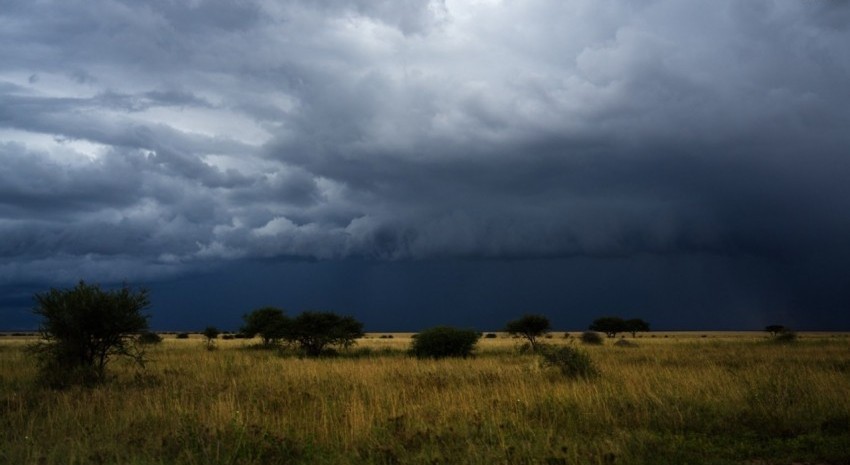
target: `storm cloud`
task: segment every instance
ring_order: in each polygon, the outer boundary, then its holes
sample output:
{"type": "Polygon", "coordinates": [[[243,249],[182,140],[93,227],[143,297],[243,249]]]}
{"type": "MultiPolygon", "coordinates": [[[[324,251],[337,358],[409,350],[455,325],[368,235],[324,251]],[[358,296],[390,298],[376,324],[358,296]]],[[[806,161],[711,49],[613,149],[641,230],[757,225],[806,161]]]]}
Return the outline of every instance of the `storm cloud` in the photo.
{"type": "Polygon", "coordinates": [[[5,286],[36,281],[165,279],[241,259],[493,260],[656,257],[753,261],[788,271],[780,284],[801,291],[795,302],[816,295],[833,311],[850,306],[843,288],[850,273],[850,130],[850,5],[839,1],[514,1],[127,1],[113,0],[42,2],[5,0],[0,11],[0,280],[5,286]]]}

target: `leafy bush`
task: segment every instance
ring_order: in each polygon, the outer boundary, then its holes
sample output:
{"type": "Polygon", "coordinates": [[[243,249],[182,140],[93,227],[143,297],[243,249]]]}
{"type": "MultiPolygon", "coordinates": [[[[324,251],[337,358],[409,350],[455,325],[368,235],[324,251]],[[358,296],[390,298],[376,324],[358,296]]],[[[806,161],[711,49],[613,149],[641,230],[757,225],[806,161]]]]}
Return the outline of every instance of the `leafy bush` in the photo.
{"type": "Polygon", "coordinates": [[[565,376],[569,378],[591,378],[597,376],[599,372],[589,355],[583,351],[573,347],[567,346],[550,346],[540,345],[537,351],[542,358],[542,362],[544,366],[551,366],[556,368],[565,376]]]}
{"type": "Polygon", "coordinates": [[[600,333],[592,331],[586,331],[582,333],[581,338],[582,343],[592,345],[602,345],[604,342],[604,340],[600,334],[600,333]]]}
{"type": "Polygon", "coordinates": [[[163,339],[160,335],[150,331],[144,331],[139,334],[137,340],[140,344],[152,345],[161,343],[163,339]]]}
{"type": "Polygon", "coordinates": [[[493,339],[497,338],[497,335],[494,333],[487,333],[484,337],[487,339],[493,339]]]}
{"type": "Polygon", "coordinates": [[[174,337],[177,339],[188,339],[189,337],[189,333],[188,333],[182,332],[184,333],[179,333],[174,337]]]}
{"type": "Polygon", "coordinates": [[[54,289],[34,296],[37,304],[33,312],[43,318],[40,331],[42,339],[32,347],[40,367],[42,381],[53,387],[64,387],[71,384],[93,384],[105,381],[107,364],[113,356],[124,356],[143,366],[143,353],[137,344],[137,335],[148,330],[147,316],[140,312],[149,306],[148,292],[144,290],[135,292],[126,286],[116,290],[105,291],[96,285],[89,285],[81,280],[75,288],[64,290],[54,289]]]}
{"type": "Polygon", "coordinates": [[[480,333],[470,330],[465,330],[444,326],[440,326],[420,332],[417,337],[413,340],[411,347],[411,353],[418,358],[433,358],[437,359],[449,357],[467,357],[471,354],[477,342],[480,337],[480,333]]]}

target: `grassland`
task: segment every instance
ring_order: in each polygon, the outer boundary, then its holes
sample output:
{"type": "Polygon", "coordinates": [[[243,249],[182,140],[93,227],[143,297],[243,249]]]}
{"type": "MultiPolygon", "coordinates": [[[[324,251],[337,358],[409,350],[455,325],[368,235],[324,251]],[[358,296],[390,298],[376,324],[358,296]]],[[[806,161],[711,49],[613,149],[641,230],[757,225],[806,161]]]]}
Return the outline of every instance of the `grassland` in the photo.
{"type": "MultiPolygon", "coordinates": [[[[22,348],[32,339],[0,336],[0,464],[274,464],[278,463],[377,464],[677,464],[692,463],[731,464],[850,463],[850,338],[843,335],[803,335],[796,344],[772,344],[759,334],[645,334],[634,348],[584,347],[603,373],[591,380],[566,380],[555,370],[540,367],[534,356],[517,352],[518,341],[507,338],[481,339],[476,358],[436,361],[411,359],[402,354],[410,343],[409,335],[359,340],[357,353],[329,359],[305,359],[247,348],[244,340],[219,341],[219,350],[205,351],[199,339],[178,340],[171,336],[149,352],[151,361],[143,373],[122,362],[111,365],[114,381],[96,388],[55,391],[34,387],[35,367],[22,348]]],[[[570,343],[558,336],[546,342],[558,344],[570,343]]]]}

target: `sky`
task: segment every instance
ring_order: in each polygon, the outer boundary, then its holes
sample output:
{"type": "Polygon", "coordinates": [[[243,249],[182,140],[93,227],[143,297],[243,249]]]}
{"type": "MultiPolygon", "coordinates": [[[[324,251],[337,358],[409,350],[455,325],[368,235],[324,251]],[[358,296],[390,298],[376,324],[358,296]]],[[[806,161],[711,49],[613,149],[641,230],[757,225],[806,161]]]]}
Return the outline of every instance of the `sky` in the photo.
{"type": "Polygon", "coordinates": [[[598,316],[642,317],[658,329],[758,329],[775,322],[801,329],[850,329],[850,3],[837,0],[637,0],[239,0],[0,0],[0,329],[35,328],[32,294],[83,280],[109,287],[121,282],[151,290],[151,326],[157,329],[238,328],[243,313],[268,304],[292,313],[318,308],[356,316],[372,331],[411,330],[444,323],[491,330],[524,313],[545,313],[559,329],[583,329],[598,316]]]}

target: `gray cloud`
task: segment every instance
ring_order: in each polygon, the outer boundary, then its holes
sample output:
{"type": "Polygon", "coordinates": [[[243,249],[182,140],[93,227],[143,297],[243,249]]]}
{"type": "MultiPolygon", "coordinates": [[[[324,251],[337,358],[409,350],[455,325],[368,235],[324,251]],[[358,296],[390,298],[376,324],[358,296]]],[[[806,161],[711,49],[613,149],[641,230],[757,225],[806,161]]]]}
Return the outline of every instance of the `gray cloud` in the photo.
{"type": "Polygon", "coordinates": [[[843,240],[850,232],[850,163],[846,156],[850,118],[848,6],[841,2],[733,1],[699,5],[671,2],[534,1],[522,2],[262,2],[4,2],[0,42],[0,70],[0,253],[5,261],[0,278],[10,282],[22,276],[54,278],[90,273],[131,279],[173,273],[236,258],[302,257],[327,259],[358,256],[392,259],[451,257],[477,258],[679,256],[718,255],[810,264],[829,262],[822,268],[842,271],[839,258],[850,255],[843,240]]]}

